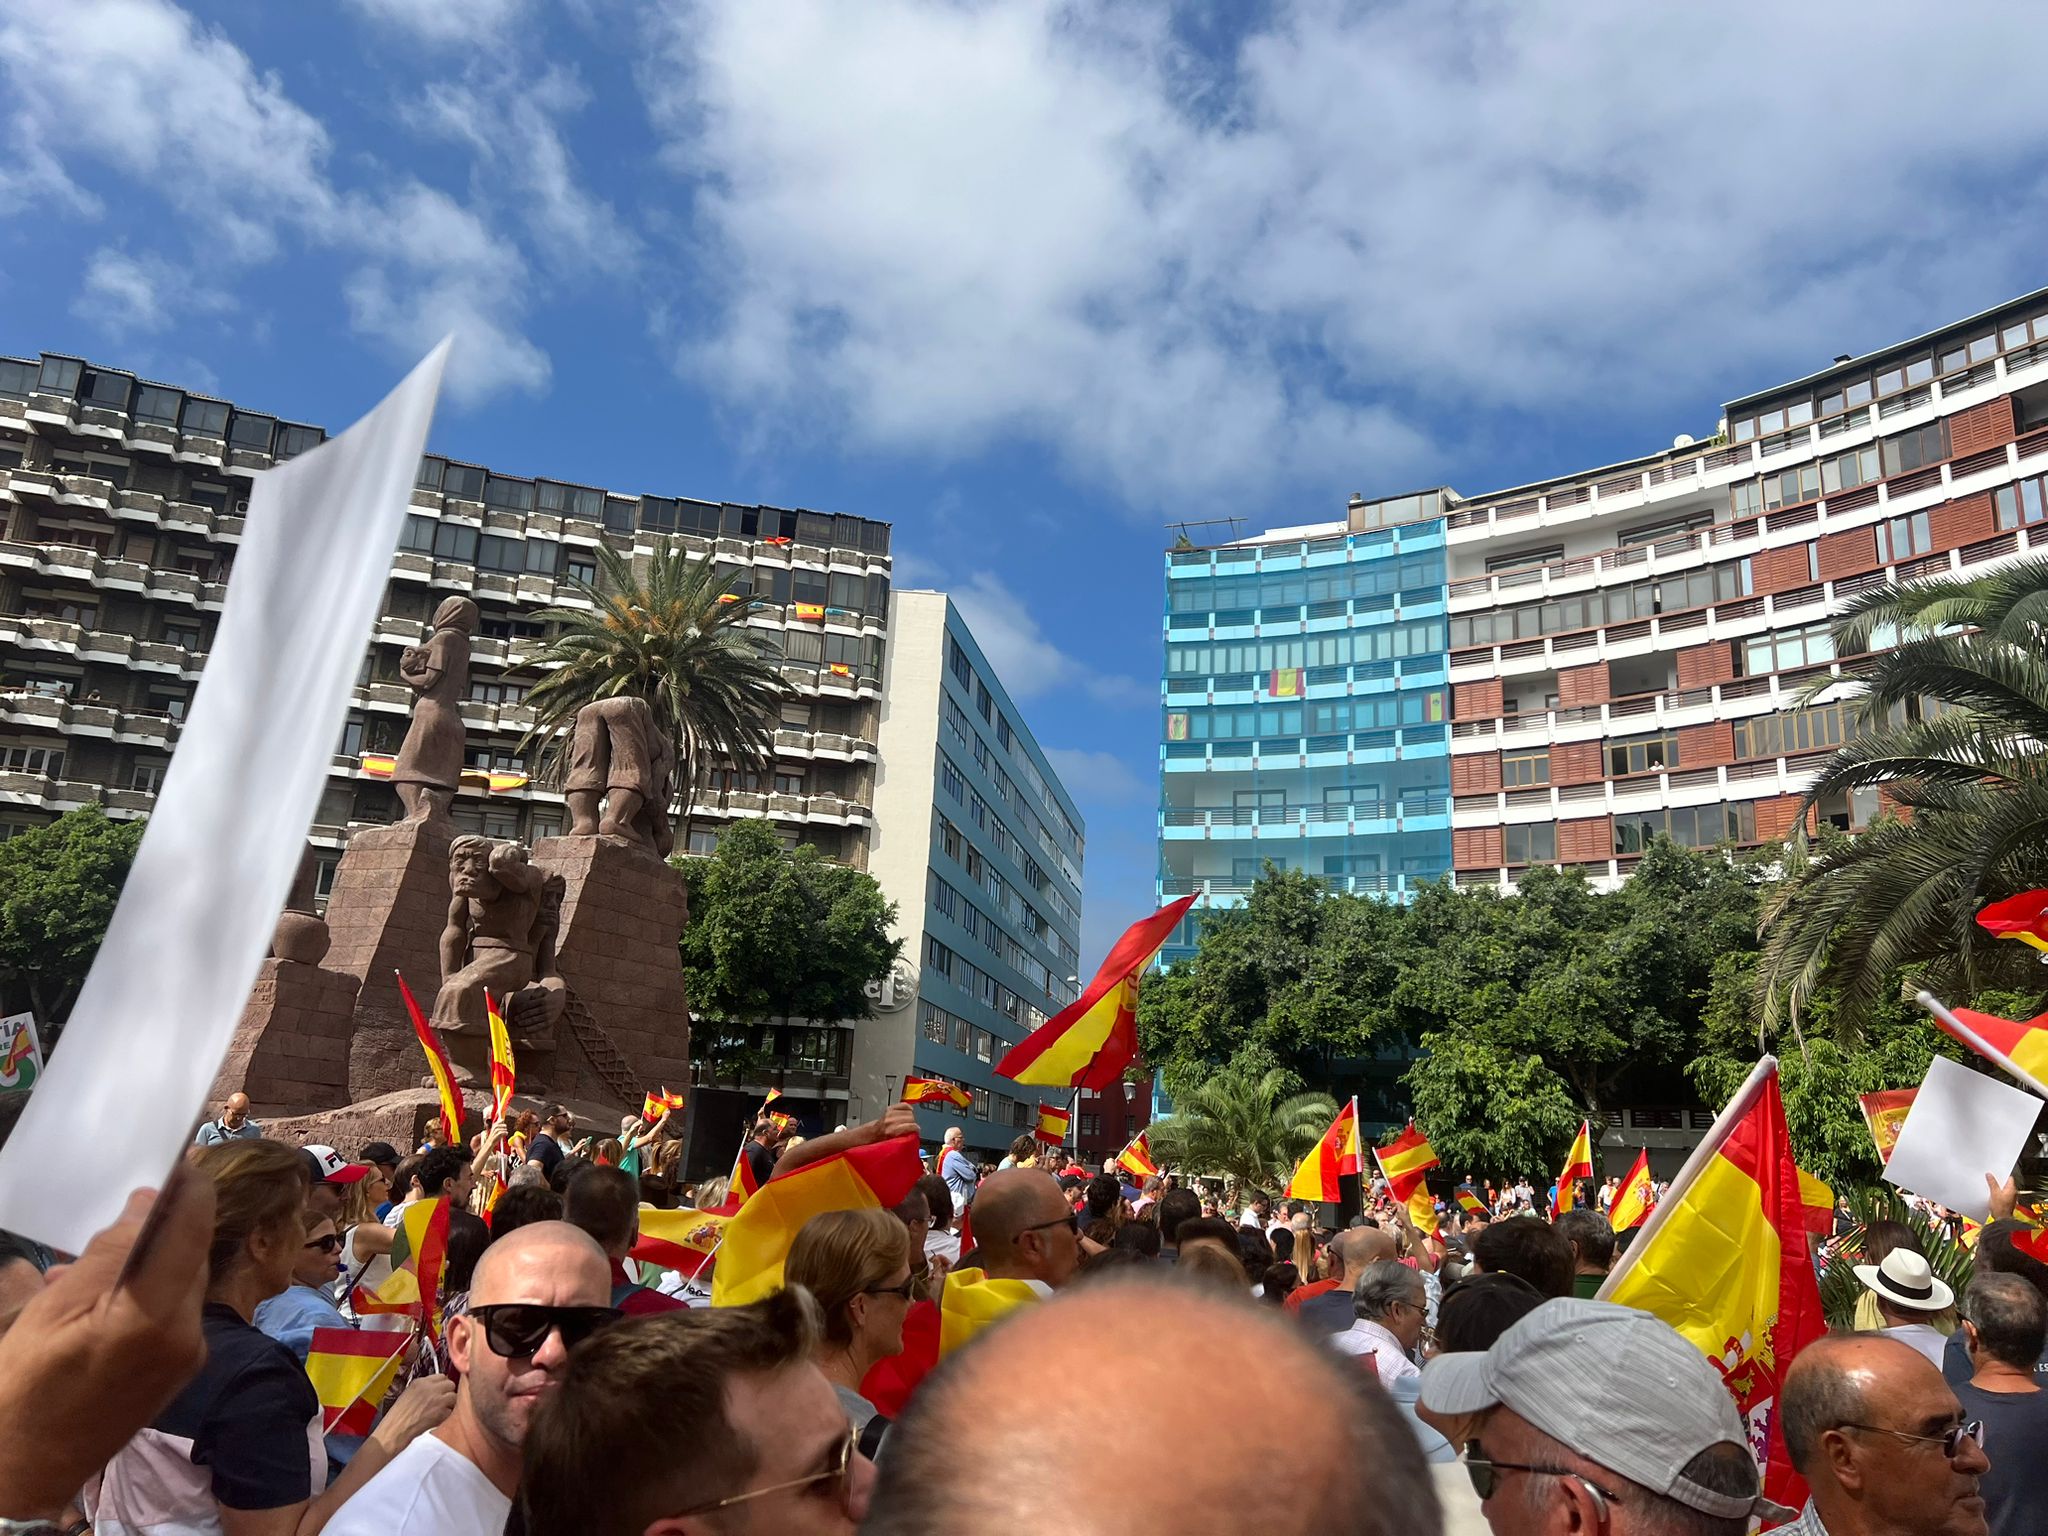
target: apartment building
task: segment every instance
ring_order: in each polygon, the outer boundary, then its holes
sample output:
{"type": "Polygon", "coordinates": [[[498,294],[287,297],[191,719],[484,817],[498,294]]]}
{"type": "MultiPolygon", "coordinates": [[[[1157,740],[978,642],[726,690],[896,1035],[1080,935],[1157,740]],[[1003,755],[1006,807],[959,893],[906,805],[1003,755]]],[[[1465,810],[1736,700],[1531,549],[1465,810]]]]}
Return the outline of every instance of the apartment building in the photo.
{"type": "Polygon", "coordinates": [[[1006,1050],[1079,995],[1079,929],[1085,837],[1082,817],[957,608],[941,591],[896,591],[890,602],[870,869],[896,906],[905,951],[874,1017],[856,1031],[852,1090],[863,1104],[891,1103],[911,1075],[950,1081],[971,1091],[970,1108],[922,1106],[917,1113],[927,1140],[961,1125],[970,1149],[994,1155],[1034,1124],[1039,1102],[1069,1102],[1058,1090],[1021,1087],[993,1071],[1006,1050]]]}
{"type": "MultiPolygon", "coordinates": [[[[1623,879],[1659,832],[1686,846],[1766,844],[1784,838],[1817,767],[1856,729],[1840,697],[1810,686],[1840,672],[1827,621],[1845,598],[1881,585],[1983,570],[2048,538],[2048,290],[1729,403],[1719,434],[1613,465],[1467,498],[1445,487],[1376,503],[1354,497],[1343,520],[1169,555],[1160,827],[1162,894],[1197,888],[1234,901],[1264,855],[1398,898],[1432,857],[1460,884],[1508,887],[1532,864],[1579,866],[1603,886],[1623,879]],[[1329,584],[1368,543],[1385,560],[1390,544],[1440,551],[1442,588],[1387,582],[1407,655],[1359,655],[1361,592],[1329,584]],[[1434,684],[1448,679],[1447,816],[1430,800],[1434,684]],[[1419,697],[1383,720],[1391,663],[1404,696],[1414,675],[1419,697]],[[1363,823],[1345,794],[1362,793],[1375,813],[1363,823]],[[1403,812],[1403,788],[1423,800],[1412,822],[1403,812]]],[[[1879,812],[1876,793],[1828,800],[1815,817],[1854,830],[1879,812]]]]}

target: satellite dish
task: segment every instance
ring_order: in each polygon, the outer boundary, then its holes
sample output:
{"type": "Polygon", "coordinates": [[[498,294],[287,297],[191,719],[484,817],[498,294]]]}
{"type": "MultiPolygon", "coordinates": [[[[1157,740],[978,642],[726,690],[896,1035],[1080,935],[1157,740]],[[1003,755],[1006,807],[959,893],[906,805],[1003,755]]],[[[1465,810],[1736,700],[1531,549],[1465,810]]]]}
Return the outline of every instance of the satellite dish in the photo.
{"type": "Polygon", "coordinates": [[[1673,439],[1673,449],[1683,449],[1694,445],[1695,440],[1690,434],[1680,433],[1673,439]]]}

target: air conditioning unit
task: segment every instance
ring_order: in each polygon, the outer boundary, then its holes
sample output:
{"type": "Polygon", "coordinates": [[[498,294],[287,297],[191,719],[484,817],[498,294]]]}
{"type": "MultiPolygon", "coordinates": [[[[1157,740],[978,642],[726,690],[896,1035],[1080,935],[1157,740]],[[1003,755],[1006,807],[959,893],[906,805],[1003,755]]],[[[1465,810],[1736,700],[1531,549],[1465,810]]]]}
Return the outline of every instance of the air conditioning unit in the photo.
{"type": "Polygon", "coordinates": [[[248,498],[236,498],[233,510],[238,515],[247,515],[250,503],[248,498]]]}

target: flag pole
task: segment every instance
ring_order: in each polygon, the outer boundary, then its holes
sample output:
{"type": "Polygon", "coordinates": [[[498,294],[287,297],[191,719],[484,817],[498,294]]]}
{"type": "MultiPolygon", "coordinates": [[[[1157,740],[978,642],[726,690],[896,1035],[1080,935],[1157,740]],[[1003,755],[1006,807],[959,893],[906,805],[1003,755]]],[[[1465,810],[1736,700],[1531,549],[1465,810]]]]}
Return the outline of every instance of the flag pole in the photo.
{"type": "Polygon", "coordinates": [[[1773,1055],[1764,1055],[1721,1112],[1709,1131],[1688,1157],[1664,1198],[1660,1200],[1634,1239],[1613,1266],[1594,1299],[1607,1300],[1667,1220],[1693,1182],[1722,1147],[1740,1119],[1750,1110],[1768,1080],[1777,1074],[1777,1058],[1773,1055]]]}
{"type": "Polygon", "coordinates": [[[1915,995],[1915,1002],[1934,1017],[1959,1040],[1998,1066],[2037,1096],[2048,1098],[2048,1087],[2018,1067],[2005,1052],[1994,1049],[1975,1031],[1965,1024],[1929,992],[1922,990],[1915,995]]]}

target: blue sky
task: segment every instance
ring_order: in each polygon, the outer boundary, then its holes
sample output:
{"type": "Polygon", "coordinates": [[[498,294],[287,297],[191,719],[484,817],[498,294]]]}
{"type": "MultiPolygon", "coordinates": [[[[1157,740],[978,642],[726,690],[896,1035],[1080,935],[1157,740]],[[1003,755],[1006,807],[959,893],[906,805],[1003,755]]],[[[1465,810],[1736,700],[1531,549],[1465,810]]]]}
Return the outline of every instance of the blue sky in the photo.
{"type": "Polygon", "coordinates": [[[334,0],[317,6],[261,0],[0,0],[0,350],[69,350],[305,420],[344,425],[445,330],[462,338],[434,446],[459,457],[618,488],[849,511],[895,522],[899,582],[952,589],[1088,816],[1085,962],[1148,906],[1153,864],[1161,557],[1169,520],[1240,516],[1248,529],[1338,516],[1346,496],[1446,483],[1468,492],[1615,460],[1714,428],[1718,402],[2048,283],[2042,192],[2048,102],[2019,62],[2039,52],[2028,8],[1475,3],[1441,0],[1099,6],[1050,0],[334,0]]]}

